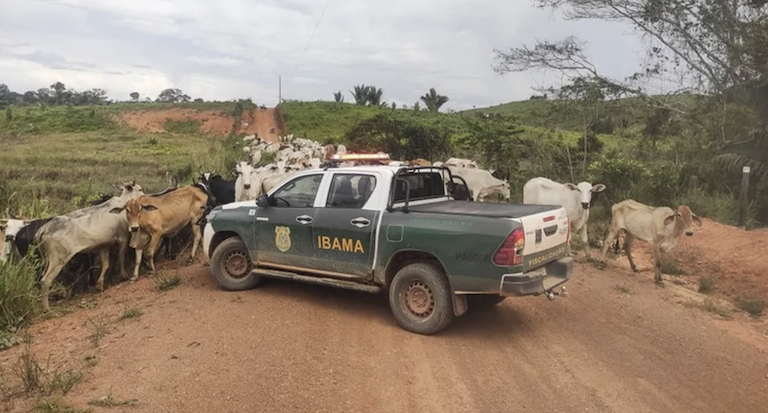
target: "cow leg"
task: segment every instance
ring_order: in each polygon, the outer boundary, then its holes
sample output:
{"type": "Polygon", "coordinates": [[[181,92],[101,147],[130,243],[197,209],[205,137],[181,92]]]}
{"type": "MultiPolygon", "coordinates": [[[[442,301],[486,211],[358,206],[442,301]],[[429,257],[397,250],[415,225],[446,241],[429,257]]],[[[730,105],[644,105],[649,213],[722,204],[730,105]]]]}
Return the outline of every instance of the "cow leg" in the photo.
{"type": "Polygon", "coordinates": [[[629,233],[625,233],[625,239],[624,248],[631,268],[633,272],[636,272],[637,270],[636,266],[632,258],[631,252],[631,248],[634,237],[629,233]]]}
{"type": "Polygon", "coordinates": [[[158,249],[158,245],[162,239],[162,236],[153,236],[149,244],[147,253],[150,266],[150,273],[155,274],[156,270],[154,260],[154,256],[158,249]]]}
{"type": "Polygon", "coordinates": [[[110,255],[109,247],[104,247],[99,252],[101,267],[100,275],[97,281],[97,291],[102,292],[104,289],[104,277],[110,265],[110,260],[109,253],[110,255]]]}
{"type": "Polygon", "coordinates": [[[663,281],[661,272],[660,249],[657,244],[653,249],[654,260],[655,272],[655,281],[658,286],[663,287],[663,281]]]}
{"type": "Polygon", "coordinates": [[[580,237],[582,242],[584,246],[586,257],[587,259],[591,258],[591,251],[589,245],[587,233],[587,225],[586,223],[581,227],[580,232],[580,237]]]}
{"type": "Polygon", "coordinates": [[[198,246],[200,244],[202,236],[200,227],[194,224],[194,220],[192,225],[193,239],[193,245],[191,255],[188,261],[190,265],[195,259],[198,246]]]}
{"type": "Polygon", "coordinates": [[[73,253],[64,260],[58,262],[49,258],[49,263],[46,272],[42,278],[41,283],[41,291],[44,310],[49,311],[50,310],[49,303],[49,295],[50,287],[55,279],[64,267],[71,259],[74,255],[73,253]]]}
{"type": "Polygon", "coordinates": [[[125,280],[128,278],[127,271],[125,265],[126,256],[128,244],[127,242],[120,241],[119,244],[119,257],[118,257],[120,268],[121,279],[125,280]]]}
{"type": "Polygon", "coordinates": [[[609,229],[609,231],[604,241],[601,253],[600,262],[604,262],[607,251],[609,247],[614,240],[615,239],[618,243],[618,234],[620,230],[619,228],[612,225],[609,229]]]}
{"type": "Polygon", "coordinates": [[[134,268],[133,275],[130,279],[131,282],[136,281],[134,280],[138,279],[140,267],[141,266],[143,251],[145,250],[142,248],[136,248],[135,251],[135,263],[134,268]]]}

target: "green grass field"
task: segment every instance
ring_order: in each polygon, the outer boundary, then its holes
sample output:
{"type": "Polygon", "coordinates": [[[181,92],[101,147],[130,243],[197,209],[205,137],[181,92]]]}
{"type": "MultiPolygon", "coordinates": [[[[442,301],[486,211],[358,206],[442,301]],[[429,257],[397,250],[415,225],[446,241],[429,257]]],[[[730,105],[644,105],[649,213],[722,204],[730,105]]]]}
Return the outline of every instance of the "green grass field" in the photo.
{"type": "Polygon", "coordinates": [[[228,162],[239,156],[237,139],[200,134],[190,130],[183,130],[179,133],[140,133],[114,122],[109,115],[119,108],[96,108],[94,116],[89,115],[91,108],[51,108],[44,110],[37,108],[19,109],[11,122],[0,120],[0,197],[0,207],[9,209],[13,212],[25,211],[33,199],[45,199],[50,214],[63,213],[84,206],[87,201],[98,197],[99,193],[116,192],[115,185],[125,181],[135,180],[148,192],[161,191],[170,185],[169,177],[174,177],[182,183],[190,183],[199,168],[226,171],[228,162]]]}

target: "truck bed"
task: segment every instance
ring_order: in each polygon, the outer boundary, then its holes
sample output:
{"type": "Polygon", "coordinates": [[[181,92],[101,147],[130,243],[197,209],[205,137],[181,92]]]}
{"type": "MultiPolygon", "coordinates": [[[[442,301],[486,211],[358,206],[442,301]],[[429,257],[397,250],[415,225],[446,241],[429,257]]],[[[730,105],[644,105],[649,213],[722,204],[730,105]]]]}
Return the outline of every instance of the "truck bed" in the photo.
{"type": "Polygon", "coordinates": [[[452,200],[419,205],[409,206],[409,212],[418,212],[439,214],[462,215],[480,216],[494,218],[518,218],[560,208],[559,206],[551,205],[521,204],[495,203],[489,203],[462,201],[452,200]]]}

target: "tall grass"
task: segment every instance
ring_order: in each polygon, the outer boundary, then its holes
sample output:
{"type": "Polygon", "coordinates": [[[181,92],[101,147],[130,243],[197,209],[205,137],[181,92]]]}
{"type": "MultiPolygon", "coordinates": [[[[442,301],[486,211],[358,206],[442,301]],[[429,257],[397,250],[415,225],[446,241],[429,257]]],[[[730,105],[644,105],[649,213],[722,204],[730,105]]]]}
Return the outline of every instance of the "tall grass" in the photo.
{"type": "MultiPolygon", "coordinates": [[[[40,290],[37,285],[37,276],[42,270],[43,263],[35,258],[34,252],[20,259],[11,258],[8,262],[0,265],[0,337],[7,337],[32,320],[41,311],[40,290]]],[[[15,344],[6,342],[6,346],[15,344]]],[[[0,340],[0,349],[2,346],[2,340],[0,340]]]]}

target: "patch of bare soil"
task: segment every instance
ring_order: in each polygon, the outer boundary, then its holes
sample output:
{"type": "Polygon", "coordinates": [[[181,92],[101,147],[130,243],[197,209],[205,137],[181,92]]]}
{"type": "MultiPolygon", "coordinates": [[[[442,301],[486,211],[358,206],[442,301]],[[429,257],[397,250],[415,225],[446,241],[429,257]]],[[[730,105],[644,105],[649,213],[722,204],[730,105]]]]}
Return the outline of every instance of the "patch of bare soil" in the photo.
{"type": "MultiPolygon", "coordinates": [[[[204,110],[173,108],[174,109],[151,110],[137,110],[125,111],[120,114],[120,119],[127,122],[129,126],[138,130],[157,133],[165,132],[164,125],[169,118],[174,121],[197,120],[201,122],[200,132],[224,136],[229,134],[235,121],[234,117],[224,114],[219,110],[204,110]]],[[[274,111],[271,107],[265,110],[255,109],[244,115],[240,126],[236,133],[256,134],[266,140],[276,142],[281,132],[274,121],[274,111]]]]}
{"type": "MultiPolygon", "coordinates": [[[[160,275],[179,275],[182,281],[178,287],[161,293],[152,278],[113,285],[102,294],[87,294],[76,299],[86,308],[32,325],[33,353],[40,361],[50,356],[55,367],[84,371],[83,379],[62,398],[70,405],[99,412],[189,412],[194,411],[335,412],[344,411],[389,412],[746,412],[763,411],[768,403],[768,340],[762,331],[738,317],[726,322],[695,307],[678,305],[683,288],[673,285],[659,290],[644,276],[632,276],[629,270],[598,270],[587,264],[578,264],[567,297],[551,302],[542,297],[511,298],[487,312],[471,310],[436,336],[419,336],[398,328],[391,315],[386,296],[270,280],[251,291],[227,292],[220,289],[206,266],[160,269],[160,275]],[[111,395],[114,401],[136,401],[134,406],[90,407],[87,402],[111,395]],[[96,344],[92,338],[95,329],[89,319],[101,322],[107,330],[96,344]],[[119,320],[130,308],[139,308],[141,316],[119,320]]],[[[0,367],[8,386],[18,388],[18,377],[9,373],[23,351],[23,345],[0,353],[0,367]]],[[[12,411],[26,411],[33,398],[19,396],[5,406],[12,411]]]]}

